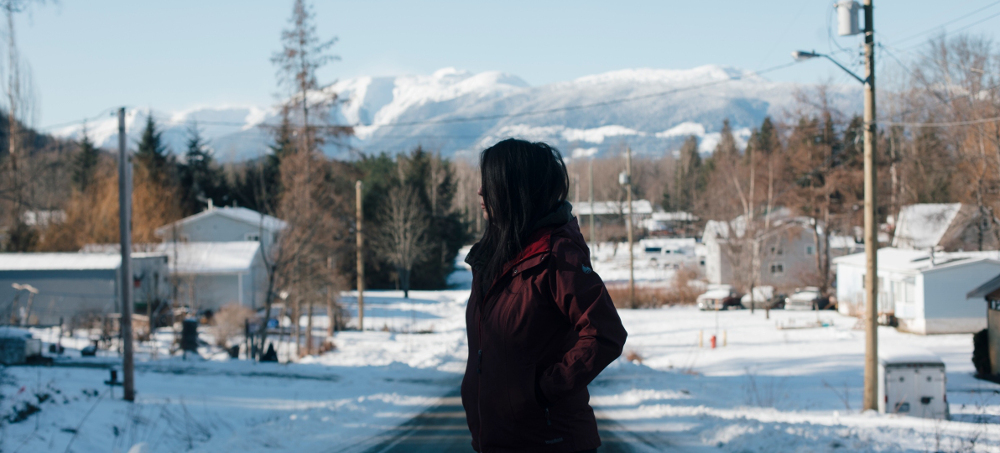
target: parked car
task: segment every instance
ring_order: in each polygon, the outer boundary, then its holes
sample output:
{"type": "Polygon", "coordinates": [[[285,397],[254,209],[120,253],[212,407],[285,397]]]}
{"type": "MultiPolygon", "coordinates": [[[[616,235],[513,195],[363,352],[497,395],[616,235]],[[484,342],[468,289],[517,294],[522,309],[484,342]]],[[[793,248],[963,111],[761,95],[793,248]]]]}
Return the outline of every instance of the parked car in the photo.
{"type": "Polygon", "coordinates": [[[822,310],[827,308],[829,304],[829,299],[822,295],[818,287],[807,287],[802,289],[798,289],[794,294],[785,300],[785,309],[792,310],[822,310]]]}
{"type": "Polygon", "coordinates": [[[707,292],[698,296],[696,300],[697,305],[700,310],[724,310],[732,308],[739,309],[743,307],[739,304],[741,295],[730,285],[710,285],[707,292]]]}
{"type": "MultiPolygon", "coordinates": [[[[777,309],[784,308],[786,296],[786,294],[774,294],[774,286],[758,286],[753,289],[754,308],[759,309],[777,309]]],[[[745,294],[740,300],[741,306],[746,309],[750,309],[750,304],[751,294],[745,294]]]]}

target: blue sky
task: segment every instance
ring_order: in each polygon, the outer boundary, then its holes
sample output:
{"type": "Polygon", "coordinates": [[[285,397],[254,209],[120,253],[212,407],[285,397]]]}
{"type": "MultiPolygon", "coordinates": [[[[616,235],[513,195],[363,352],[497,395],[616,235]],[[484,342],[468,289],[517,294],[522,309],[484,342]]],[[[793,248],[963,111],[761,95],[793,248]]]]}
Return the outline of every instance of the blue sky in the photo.
{"type": "MultiPolygon", "coordinates": [[[[828,24],[837,31],[831,0],[807,0],[591,1],[403,1],[371,0],[363,1],[315,1],[319,34],[340,38],[333,51],[343,59],[320,72],[321,83],[361,75],[426,74],[447,66],[474,71],[498,70],[518,75],[534,86],[617,69],[643,67],[681,69],[706,64],[720,64],[755,70],[787,63],[792,49],[836,50],[828,38],[828,24]]],[[[275,78],[269,55],[279,47],[278,37],[290,13],[291,0],[173,0],[169,1],[61,0],[55,5],[36,6],[19,17],[16,25],[22,53],[31,64],[39,103],[36,124],[41,127],[90,117],[111,106],[124,105],[171,111],[205,105],[266,105],[274,102],[275,78]]],[[[875,0],[877,37],[904,59],[930,35],[987,19],[965,31],[993,36],[1000,24],[1000,1],[987,0],[926,1],[922,0],[875,0]],[[945,23],[985,7],[982,11],[941,27],[945,23]],[[931,30],[906,41],[908,36],[931,30]]],[[[773,80],[848,83],[849,79],[826,61],[812,61],[766,75],[773,80]]],[[[841,47],[856,48],[861,37],[833,38],[841,47]]],[[[883,53],[880,64],[889,69],[896,63],[883,53]]]]}

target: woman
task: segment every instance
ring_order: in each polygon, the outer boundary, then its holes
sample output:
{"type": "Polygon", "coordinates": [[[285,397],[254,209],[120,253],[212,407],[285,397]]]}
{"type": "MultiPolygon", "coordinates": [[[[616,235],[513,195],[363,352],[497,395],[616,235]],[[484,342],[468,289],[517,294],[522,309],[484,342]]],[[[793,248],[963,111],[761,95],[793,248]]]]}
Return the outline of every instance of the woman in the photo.
{"type": "Polygon", "coordinates": [[[620,356],[627,335],[601,279],[592,269],[588,249],[567,201],[568,175],[559,152],[545,144],[507,139],[482,152],[480,162],[482,181],[480,196],[487,227],[480,242],[473,246],[466,260],[473,269],[472,291],[466,313],[469,356],[461,395],[476,452],[593,452],[600,444],[595,417],[589,402],[588,384],[611,362],[620,356]]]}

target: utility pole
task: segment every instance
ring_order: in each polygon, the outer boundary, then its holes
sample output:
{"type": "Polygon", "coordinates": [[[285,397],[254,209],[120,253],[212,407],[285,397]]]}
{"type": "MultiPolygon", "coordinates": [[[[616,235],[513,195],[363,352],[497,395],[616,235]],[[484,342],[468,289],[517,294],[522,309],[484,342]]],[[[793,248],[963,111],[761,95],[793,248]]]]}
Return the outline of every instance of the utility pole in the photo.
{"type": "Polygon", "coordinates": [[[593,161],[593,157],[591,157],[589,164],[589,199],[590,207],[589,230],[589,238],[596,248],[597,245],[595,234],[595,226],[594,203],[594,184],[593,161]]]}
{"type": "Polygon", "coordinates": [[[357,241],[356,245],[357,261],[357,286],[358,294],[357,298],[358,304],[358,319],[359,330],[363,332],[364,308],[364,271],[363,248],[363,230],[362,189],[363,183],[359,179],[356,183],[356,195],[357,241]]]}
{"type": "Polygon", "coordinates": [[[637,308],[635,297],[634,272],[633,230],[633,207],[632,192],[631,169],[631,150],[629,146],[626,149],[626,169],[624,173],[623,183],[627,192],[627,201],[628,211],[626,219],[629,260],[629,287],[628,291],[629,297],[629,305],[632,309],[637,308]]]}
{"type": "Polygon", "coordinates": [[[121,295],[121,311],[120,328],[123,344],[123,388],[124,400],[132,402],[135,396],[134,387],[134,369],[132,331],[133,285],[133,277],[131,269],[131,234],[132,200],[132,181],[131,160],[126,148],[125,121],[125,108],[120,108],[118,112],[119,154],[119,215],[121,260],[120,267],[121,295]]]}
{"type": "Polygon", "coordinates": [[[876,125],[874,36],[872,0],[864,0],[863,7],[865,15],[864,31],[865,44],[864,137],[864,237],[866,260],[865,293],[867,307],[863,410],[878,410],[877,379],[878,352],[877,329],[878,304],[877,297],[877,250],[878,246],[876,208],[876,173],[875,162],[876,146],[875,141],[876,125]]]}

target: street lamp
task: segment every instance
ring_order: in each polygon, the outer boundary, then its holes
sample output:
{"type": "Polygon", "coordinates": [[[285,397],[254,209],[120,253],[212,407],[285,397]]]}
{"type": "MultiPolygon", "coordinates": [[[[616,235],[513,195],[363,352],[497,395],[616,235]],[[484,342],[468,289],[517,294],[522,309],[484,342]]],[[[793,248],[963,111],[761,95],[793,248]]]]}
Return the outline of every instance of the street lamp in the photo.
{"type": "Polygon", "coordinates": [[[863,8],[865,14],[864,27],[865,78],[860,77],[829,56],[815,52],[799,51],[791,52],[796,61],[802,61],[818,57],[824,57],[838,66],[864,85],[864,238],[866,261],[865,287],[866,315],[865,323],[866,336],[863,402],[863,410],[878,410],[877,383],[877,359],[878,355],[877,326],[878,309],[877,304],[878,285],[877,274],[877,250],[878,246],[876,208],[876,173],[875,162],[876,146],[875,67],[873,9],[872,0],[864,0],[860,9],[854,0],[845,0],[837,3],[840,22],[839,34],[843,36],[858,34],[857,14],[858,10],[863,8]]]}
{"type": "Polygon", "coordinates": [[[843,65],[828,55],[826,54],[818,53],[814,51],[804,51],[801,50],[797,51],[793,51],[792,56],[795,61],[800,62],[819,57],[825,58],[832,62],[850,75],[862,84],[867,84],[868,80],[862,78],[851,71],[843,65]]]}

